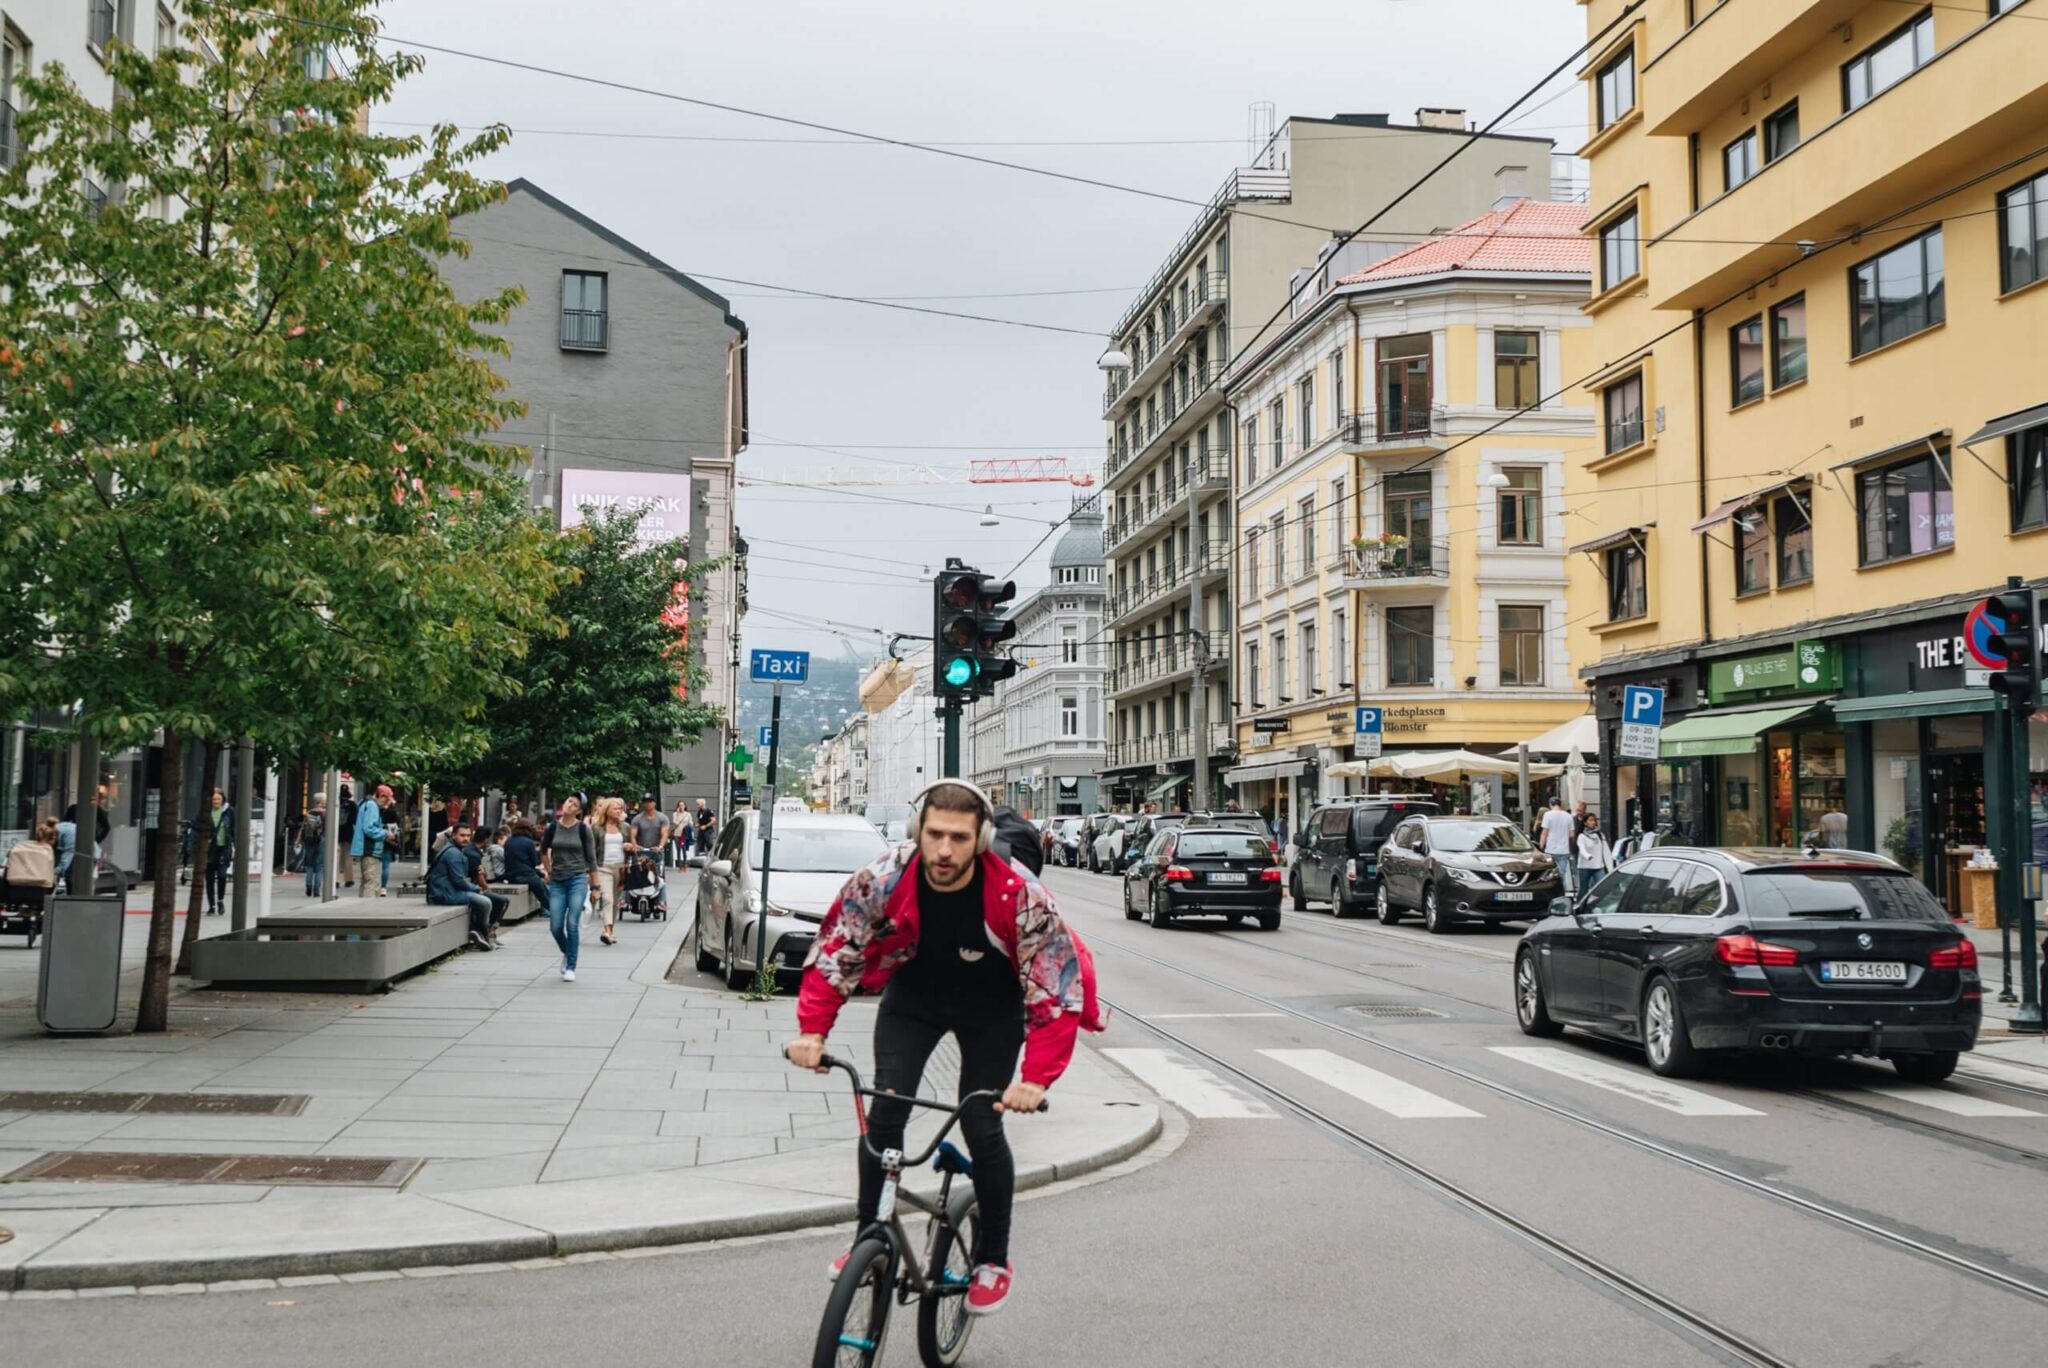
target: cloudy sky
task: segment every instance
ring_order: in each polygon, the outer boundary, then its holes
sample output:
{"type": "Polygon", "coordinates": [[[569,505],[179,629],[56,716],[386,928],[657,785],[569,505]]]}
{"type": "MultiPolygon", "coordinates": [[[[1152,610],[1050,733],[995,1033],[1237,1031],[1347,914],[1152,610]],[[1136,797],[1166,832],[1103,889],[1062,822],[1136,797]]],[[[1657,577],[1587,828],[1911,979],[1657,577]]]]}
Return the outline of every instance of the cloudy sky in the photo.
{"type": "MultiPolygon", "coordinates": [[[[1190,206],[911,150],[866,144],[647,95],[433,53],[379,123],[506,123],[518,132],[489,172],[527,177],[730,298],[751,329],[753,446],[742,458],[742,475],[784,481],[925,466],[956,482],[974,457],[1058,456],[1099,475],[1102,336],[1197,212],[1190,206]],[[763,286],[788,286],[1081,330],[1081,335],[781,295],[763,286]]],[[[615,0],[571,6],[539,0],[388,0],[381,12],[391,35],[1203,201],[1245,157],[1249,105],[1270,100],[1281,116],[1386,111],[1405,123],[1418,105],[1463,107],[1483,123],[1583,41],[1583,11],[1569,0],[1269,0],[1264,5],[1055,1],[1000,7],[904,0],[858,6],[813,0],[738,5],[615,0]]],[[[871,654],[881,639],[862,628],[923,631],[929,618],[926,570],[950,555],[1016,574],[1025,592],[1045,581],[1043,538],[1074,492],[1058,485],[946,485],[745,488],[740,525],[754,547],[749,644],[871,654]],[[833,633],[777,615],[830,620],[833,633]],[[1002,525],[978,526],[989,504],[1002,525]]],[[[1580,142],[1583,104],[1568,77],[1547,88],[1514,116],[1515,129],[1580,142]]]]}

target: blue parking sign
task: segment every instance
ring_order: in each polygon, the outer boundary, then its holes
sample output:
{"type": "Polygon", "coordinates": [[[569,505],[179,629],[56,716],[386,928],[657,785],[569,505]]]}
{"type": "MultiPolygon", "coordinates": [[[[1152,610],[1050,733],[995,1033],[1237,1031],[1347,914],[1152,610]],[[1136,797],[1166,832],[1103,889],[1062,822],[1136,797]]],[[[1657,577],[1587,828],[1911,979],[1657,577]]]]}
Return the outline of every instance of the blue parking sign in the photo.
{"type": "Polygon", "coordinates": [[[765,751],[772,748],[774,728],[771,724],[762,724],[759,728],[757,745],[759,749],[765,751]]]}
{"type": "Polygon", "coordinates": [[[809,653],[802,651],[784,651],[757,649],[750,652],[750,679],[755,682],[766,682],[778,684],[801,684],[807,682],[809,653]]]}
{"type": "Polygon", "coordinates": [[[1353,752],[1356,758],[1374,758],[1380,756],[1383,740],[1383,711],[1375,707],[1362,707],[1355,708],[1353,752]]]}
{"type": "Polygon", "coordinates": [[[1660,753],[1662,716],[1665,698],[1664,689],[1647,686],[1625,686],[1623,692],[1622,713],[1618,752],[1618,758],[1651,761],[1658,760],[1660,753]]]}

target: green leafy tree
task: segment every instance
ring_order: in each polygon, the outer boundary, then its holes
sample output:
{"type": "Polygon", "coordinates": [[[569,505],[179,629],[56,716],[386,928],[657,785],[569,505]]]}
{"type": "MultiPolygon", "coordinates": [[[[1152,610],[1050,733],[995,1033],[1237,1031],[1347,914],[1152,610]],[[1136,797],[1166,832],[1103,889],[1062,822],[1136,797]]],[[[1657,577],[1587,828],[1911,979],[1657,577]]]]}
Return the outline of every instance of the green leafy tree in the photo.
{"type": "MultiPolygon", "coordinates": [[[[564,625],[562,635],[535,640],[528,654],[509,666],[518,692],[493,703],[482,722],[490,750],[463,775],[467,786],[533,794],[543,789],[624,796],[630,803],[656,776],[659,752],[686,747],[722,717],[720,708],[694,699],[706,678],[684,637],[687,597],[677,587],[695,585],[711,566],[684,563],[682,543],[638,545],[631,513],[617,512],[563,535],[554,548],[567,580],[548,607],[564,625]]],[[[680,778],[678,771],[663,767],[662,778],[680,778]]]]}
{"type": "MultiPolygon", "coordinates": [[[[175,869],[186,743],[247,735],[264,749],[320,761],[390,753],[457,759],[483,744],[475,721],[488,699],[516,687],[505,669],[548,620],[545,606],[559,574],[545,529],[524,515],[514,471],[527,458],[482,436],[519,412],[489,363],[507,347],[492,330],[520,300],[515,291],[478,301],[458,300],[434,268],[439,256],[464,250],[451,222],[503,193],[469,168],[507,138],[501,127],[465,141],[450,127],[407,138],[369,132],[368,115],[421,60],[378,50],[369,0],[266,0],[267,9],[198,4],[169,49],[149,57],[116,42],[108,60],[118,93],[111,108],[94,107],[54,62],[24,80],[16,162],[0,177],[0,637],[0,716],[83,700],[82,725],[109,748],[165,738],[155,869],[175,869]]],[[[138,1030],[166,1026],[175,882],[157,878],[138,1030]]]]}

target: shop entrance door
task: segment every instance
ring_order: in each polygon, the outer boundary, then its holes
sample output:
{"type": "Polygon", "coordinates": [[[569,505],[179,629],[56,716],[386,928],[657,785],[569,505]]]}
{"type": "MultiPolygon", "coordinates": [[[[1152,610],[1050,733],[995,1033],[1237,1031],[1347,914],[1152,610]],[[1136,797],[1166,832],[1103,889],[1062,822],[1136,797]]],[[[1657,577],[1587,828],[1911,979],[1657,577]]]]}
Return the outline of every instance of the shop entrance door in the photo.
{"type": "Polygon", "coordinates": [[[1986,821],[1984,759],[1982,752],[1934,754],[1926,763],[1928,832],[1927,866],[1930,886],[1938,899],[1953,915],[1958,872],[1974,850],[1986,842],[1986,821]]]}

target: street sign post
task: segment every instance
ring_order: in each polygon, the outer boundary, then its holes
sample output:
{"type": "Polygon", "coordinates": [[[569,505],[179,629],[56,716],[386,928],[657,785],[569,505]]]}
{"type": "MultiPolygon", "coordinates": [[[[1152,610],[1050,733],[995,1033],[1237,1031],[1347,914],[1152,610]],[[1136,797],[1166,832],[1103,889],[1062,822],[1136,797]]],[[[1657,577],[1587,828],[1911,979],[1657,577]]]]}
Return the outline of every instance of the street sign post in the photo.
{"type": "Polygon", "coordinates": [[[758,749],[766,751],[772,748],[773,742],[774,728],[772,724],[763,724],[759,727],[757,745],[758,749]]]}
{"type": "Polygon", "coordinates": [[[1661,728],[1665,697],[1662,688],[1643,686],[1625,686],[1623,693],[1622,729],[1618,747],[1619,758],[1653,762],[1659,758],[1661,728]]]}
{"type": "Polygon", "coordinates": [[[773,684],[770,723],[761,731],[768,758],[765,800],[760,806],[762,839],[760,906],[756,909],[756,984],[768,983],[772,992],[772,971],[766,961],[766,936],[773,835],[783,685],[807,683],[809,652],[800,651],[755,650],[750,653],[750,679],[773,684]]]}
{"type": "Polygon", "coordinates": [[[1368,759],[1379,757],[1382,753],[1383,737],[1383,714],[1379,708],[1361,706],[1355,709],[1353,752],[1355,758],[1368,759]]]}
{"type": "Polygon", "coordinates": [[[783,651],[756,649],[750,652],[750,679],[755,682],[766,682],[774,684],[802,684],[807,682],[809,659],[809,653],[804,651],[783,651]]]}

